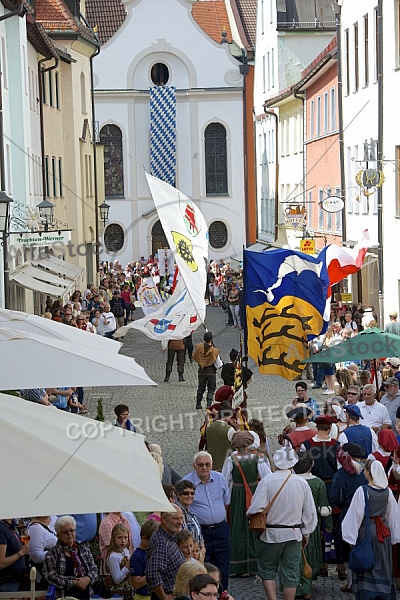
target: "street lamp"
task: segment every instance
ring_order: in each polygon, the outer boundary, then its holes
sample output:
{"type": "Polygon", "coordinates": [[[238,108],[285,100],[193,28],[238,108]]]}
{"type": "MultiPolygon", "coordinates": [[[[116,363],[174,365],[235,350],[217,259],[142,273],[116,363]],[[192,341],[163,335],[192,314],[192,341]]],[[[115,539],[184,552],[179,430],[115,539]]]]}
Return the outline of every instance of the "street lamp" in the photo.
{"type": "Polygon", "coordinates": [[[45,198],[42,202],[37,205],[37,207],[39,210],[40,216],[44,221],[44,231],[48,233],[49,227],[53,222],[54,214],[54,204],[45,198]]]}
{"type": "Polygon", "coordinates": [[[0,190],[0,231],[2,235],[2,240],[1,244],[3,248],[3,263],[4,301],[5,308],[10,308],[10,295],[9,276],[8,257],[7,238],[9,234],[10,210],[10,205],[13,200],[4,192],[0,190]]]}
{"type": "Polygon", "coordinates": [[[109,214],[110,205],[109,205],[104,201],[103,203],[99,205],[100,217],[103,223],[104,228],[108,220],[109,214]]]}

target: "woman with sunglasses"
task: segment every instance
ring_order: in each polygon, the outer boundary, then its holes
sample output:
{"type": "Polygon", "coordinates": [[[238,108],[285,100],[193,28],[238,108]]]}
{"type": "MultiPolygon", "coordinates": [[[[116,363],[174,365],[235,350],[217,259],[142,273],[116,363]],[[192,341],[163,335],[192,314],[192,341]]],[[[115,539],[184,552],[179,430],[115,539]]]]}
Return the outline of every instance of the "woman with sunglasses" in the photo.
{"type": "Polygon", "coordinates": [[[200,549],[200,557],[204,562],[205,550],[205,545],[201,530],[201,527],[196,517],[190,509],[190,507],[193,502],[195,494],[195,486],[190,480],[181,480],[175,484],[175,488],[176,504],[182,509],[183,517],[183,528],[189,530],[192,534],[194,541],[199,543],[200,549]]]}

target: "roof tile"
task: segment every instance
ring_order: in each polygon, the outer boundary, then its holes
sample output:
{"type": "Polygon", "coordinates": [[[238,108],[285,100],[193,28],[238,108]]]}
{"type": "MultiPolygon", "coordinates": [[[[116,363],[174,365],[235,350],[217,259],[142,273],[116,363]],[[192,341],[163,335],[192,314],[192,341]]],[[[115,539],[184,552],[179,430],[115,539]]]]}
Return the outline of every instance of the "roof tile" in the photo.
{"type": "Polygon", "coordinates": [[[100,43],[103,44],[107,42],[118,30],[121,27],[127,16],[127,12],[120,0],[86,0],[86,18],[88,22],[93,28],[97,26],[97,33],[100,43]]]}
{"type": "Polygon", "coordinates": [[[62,0],[36,0],[36,19],[41,23],[45,30],[49,32],[60,31],[78,31],[79,25],[68,8],[62,0]]]}
{"type": "Polygon", "coordinates": [[[242,24],[244,32],[248,41],[249,45],[253,49],[255,49],[256,43],[256,33],[257,11],[257,0],[235,0],[238,11],[242,24]]]}
{"type": "Polygon", "coordinates": [[[227,32],[227,41],[231,43],[232,39],[231,30],[224,0],[198,0],[192,7],[192,15],[194,19],[207,35],[217,42],[221,43],[223,30],[227,32]]]}

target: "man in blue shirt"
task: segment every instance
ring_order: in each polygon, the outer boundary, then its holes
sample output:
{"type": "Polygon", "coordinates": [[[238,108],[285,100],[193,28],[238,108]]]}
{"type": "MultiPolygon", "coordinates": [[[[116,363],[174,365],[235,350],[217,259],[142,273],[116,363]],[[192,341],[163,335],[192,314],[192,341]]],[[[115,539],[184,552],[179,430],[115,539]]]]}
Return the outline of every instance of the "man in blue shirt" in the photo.
{"type": "Polygon", "coordinates": [[[205,561],[214,564],[220,569],[222,578],[221,583],[224,590],[228,588],[230,550],[230,531],[226,519],[226,508],[230,502],[230,495],[227,483],[222,474],[212,470],[212,458],[210,454],[202,451],[194,455],[194,470],[182,479],[191,481],[195,486],[195,498],[190,508],[200,523],[206,549],[205,561]]]}

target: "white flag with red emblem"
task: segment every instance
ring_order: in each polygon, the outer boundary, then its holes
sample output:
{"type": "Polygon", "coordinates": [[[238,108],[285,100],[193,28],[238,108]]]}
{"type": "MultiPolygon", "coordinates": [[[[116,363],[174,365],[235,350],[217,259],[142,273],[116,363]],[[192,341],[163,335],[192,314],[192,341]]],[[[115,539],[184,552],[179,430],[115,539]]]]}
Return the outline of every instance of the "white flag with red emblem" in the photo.
{"type": "Polygon", "coordinates": [[[167,240],[187,289],[187,295],[189,295],[196,310],[199,322],[204,322],[206,310],[205,306],[206,274],[206,262],[208,255],[208,232],[206,223],[200,210],[189,198],[170,185],[146,173],[146,176],[155,205],[167,240]]]}

